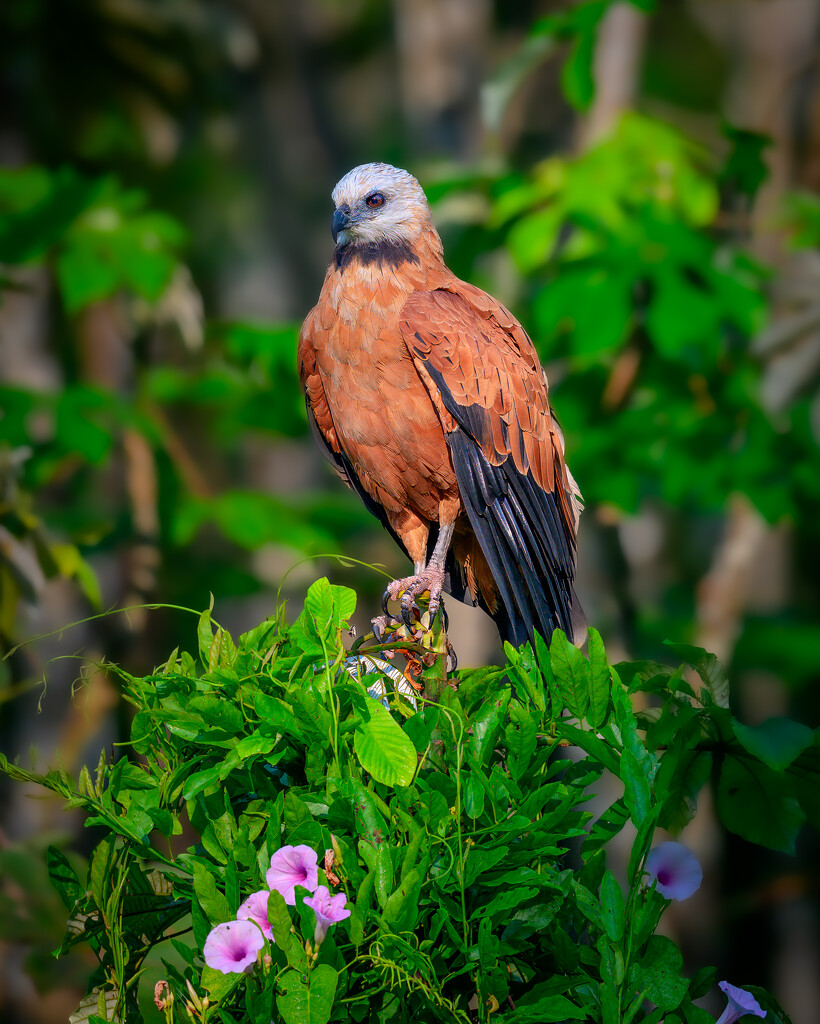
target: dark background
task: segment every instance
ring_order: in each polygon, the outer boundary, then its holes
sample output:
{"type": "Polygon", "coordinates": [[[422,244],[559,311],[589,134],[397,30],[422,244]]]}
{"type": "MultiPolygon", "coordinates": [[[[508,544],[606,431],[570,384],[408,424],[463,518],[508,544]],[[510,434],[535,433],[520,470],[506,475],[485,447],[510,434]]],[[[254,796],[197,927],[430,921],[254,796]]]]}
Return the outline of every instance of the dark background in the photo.
{"type": "MultiPolygon", "coordinates": [[[[736,711],[749,725],[786,713],[819,725],[820,303],[820,79],[820,4],[814,0],[666,0],[638,3],[456,0],[6,0],[0,13],[0,644],[10,655],[0,665],[0,748],[44,767],[60,762],[73,773],[119,739],[127,713],[100,661],[147,673],[177,645],[193,647],[196,613],[214,597],[218,619],[241,633],[286,601],[295,617],[307,583],[324,574],[359,590],[359,629],[377,610],[385,574],[404,575],[407,567],[389,539],[321,462],[308,435],[294,363],[297,327],[317,296],[331,250],[329,193],[339,176],[358,163],[381,159],[410,169],[428,191],[451,268],[494,293],[520,316],[542,353],[572,467],[587,501],[579,544],[579,595],[610,656],[665,659],[664,639],[692,641],[717,653],[730,670],[736,711]]],[[[706,794],[683,838],[705,863],[705,886],[669,918],[693,968],[714,962],[731,982],[768,985],[797,1024],[820,1020],[817,836],[804,829],[794,857],[768,852],[718,830],[706,794]]],[[[94,842],[57,803],[4,784],[0,838],[0,1015],[4,1021],[63,1022],[79,1000],[92,962],[79,956],[53,962],[64,914],[44,875],[43,850],[52,841],[86,854],[94,842]]],[[[464,666],[496,659],[501,652],[490,620],[450,602],[452,638],[464,666]]]]}

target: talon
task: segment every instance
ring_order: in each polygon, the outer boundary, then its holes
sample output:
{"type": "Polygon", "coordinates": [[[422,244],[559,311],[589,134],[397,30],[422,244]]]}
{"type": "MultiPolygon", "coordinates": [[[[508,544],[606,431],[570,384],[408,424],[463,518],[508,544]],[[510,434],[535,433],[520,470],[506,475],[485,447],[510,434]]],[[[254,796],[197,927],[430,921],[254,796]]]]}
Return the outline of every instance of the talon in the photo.
{"type": "Polygon", "coordinates": [[[388,587],[383,594],[381,600],[381,607],[385,617],[390,617],[390,612],[388,606],[389,601],[392,599],[391,594],[388,587]]]}
{"type": "Polygon", "coordinates": [[[443,599],[440,602],[439,608],[441,613],[442,627],[445,633],[449,630],[449,616],[446,609],[443,599]]]}
{"type": "Polygon", "coordinates": [[[414,624],[411,613],[411,610],[414,606],[411,601],[402,600],[401,605],[401,613],[403,621],[410,631],[413,632],[414,628],[414,624]]]}
{"type": "Polygon", "coordinates": [[[371,625],[374,638],[377,644],[382,644],[389,641],[390,638],[385,636],[386,631],[396,628],[399,624],[393,616],[388,615],[379,616],[371,620],[371,625]]]}
{"type": "Polygon", "coordinates": [[[449,640],[447,643],[447,653],[451,663],[450,671],[455,672],[458,667],[458,659],[455,650],[449,640]]]}

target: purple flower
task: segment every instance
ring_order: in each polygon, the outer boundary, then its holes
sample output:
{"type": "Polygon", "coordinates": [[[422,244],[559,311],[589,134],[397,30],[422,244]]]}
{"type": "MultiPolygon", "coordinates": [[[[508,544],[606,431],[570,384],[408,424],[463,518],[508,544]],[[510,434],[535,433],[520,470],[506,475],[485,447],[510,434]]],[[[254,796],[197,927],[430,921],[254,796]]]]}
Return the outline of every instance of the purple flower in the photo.
{"type": "Polygon", "coordinates": [[[269,888],[278,890],[288,905],[296,906],[295,889],[297,884],[315,892],[318,882],[318,857],[313,849],[305,845],[285,846],[272,855],[270,868],[265,875],[269,888]]]}
{"type": "Polygon", "coordinates": [[[223,973],[241,973],[255,962],[258,952],[264,945],[264,937],[258,927],[249,920],[237,920],[216,925],[209,934],[205,942],[203,951],[206,965],[223,973]]]}
{"type": "Polygon", "coordinates": [[[269,890],[262,890],[252,894],[238,907],[237,916],[238,920],[248,920],[257,924],[262,930],[266,938],[272,941],[272,927],[267,917],[268,900],[270,894],[269,890]]]}
{"type": "Polygon", "coordinates": [[[340,893],[331,897],[328,888],[324,886],[318,886],[313,897],[305,897],[304,904],[312,908],[316,916],[316,925],[314,939],[316,946],[322,943],[330,926],[350,916],[350,911],[345,909],[346,897],[344,893],[340,893]]]}
{"type": "Polygon", "coordinates": [[[656,887],[658,892],[667,899],[684,900],[693,894],[700,886],[702,879],[702,870],[698,861],[688,848],[679,843],[670,841],[661,844],[650,852],[647,858],[645,870],[657,882],[656,887]]]}
{"type": "Polygon", "coordinates": [[[730,1024],[742,1017],[749,1014],[762,1018],[766,1017],[766,1011],[762,1009],[752,994],[741,988],[732,985],[725,981],[720,981],[719,986],[726,995],[729,1001],[727,1008],[715,1024],[730,1024]]]}

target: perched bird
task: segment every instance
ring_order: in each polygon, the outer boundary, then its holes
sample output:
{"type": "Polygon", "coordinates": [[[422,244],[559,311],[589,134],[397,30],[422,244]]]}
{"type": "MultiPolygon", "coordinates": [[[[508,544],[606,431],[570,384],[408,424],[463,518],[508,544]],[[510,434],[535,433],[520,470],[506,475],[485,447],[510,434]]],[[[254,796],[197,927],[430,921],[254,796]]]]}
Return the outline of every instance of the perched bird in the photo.
{"type": "Polygon", "coordinates": [[[512,313],[482,290],[457,278],[447,267],[425,195],[417,180],[406,171],[384,163],[368,163],[347,172],[333,190],[332,234],[336,246],[318,301],[305,320],[299,340],[298,361],[310,421],[318,443],[339,474],[387,528],[415,564],[413,574],[390,584],[384,599],[400,600],[406,622],[416,598],[430,590],[430,612],[437,611],[443,589],[466,603],[483,607],[495,620],[503,637],[518,646],[538,631],[548,640],[557,626],[578,639],[582,620],[573,589],[580,493],[564,461],[563,437],[549,406],[547,381],[531,341],[512,313]]]}

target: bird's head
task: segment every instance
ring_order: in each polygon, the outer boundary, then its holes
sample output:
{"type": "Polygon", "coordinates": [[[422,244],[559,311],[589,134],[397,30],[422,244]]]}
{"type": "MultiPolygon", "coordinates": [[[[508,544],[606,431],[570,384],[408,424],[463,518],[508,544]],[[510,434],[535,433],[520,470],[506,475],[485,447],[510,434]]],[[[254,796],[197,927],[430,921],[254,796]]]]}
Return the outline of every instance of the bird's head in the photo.
{"type": "Polygon", "coordinates": [[[350,243],[413,242],[430,222],[430,212],[426,197],[417,180],[406,171],[388,164],[376,162],[356,166],[338,182],[332,193],[335,210],[332,221],[332,233],[335,242],[341,246],[350,243]]]}

